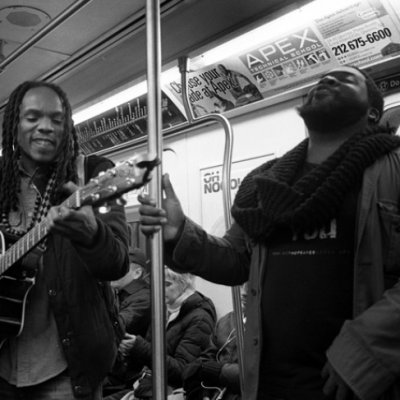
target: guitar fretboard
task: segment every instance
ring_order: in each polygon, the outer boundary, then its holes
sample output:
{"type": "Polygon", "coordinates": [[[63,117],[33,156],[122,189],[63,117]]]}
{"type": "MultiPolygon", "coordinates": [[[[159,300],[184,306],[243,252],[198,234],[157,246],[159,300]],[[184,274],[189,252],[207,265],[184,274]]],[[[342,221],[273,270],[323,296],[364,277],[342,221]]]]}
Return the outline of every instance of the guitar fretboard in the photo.
{"type": "MultiPolygon", "coordinates": [[[[142,187],[149,179],[149,173],[159,162],[157,157],[138,154],[134,157],[118,166],[101,173],[95,178],[91,179],[85,186],[78,189],[60,205],[69,208],[77,209],[84,205],[89,205],[96,206],[116,197],[133,189],[142,187]]],[[[0,275],[17,262],[43,240],[49,234],[48,220],[44,218],[28,232],[1,255],[0,256],[0,275]]]]}

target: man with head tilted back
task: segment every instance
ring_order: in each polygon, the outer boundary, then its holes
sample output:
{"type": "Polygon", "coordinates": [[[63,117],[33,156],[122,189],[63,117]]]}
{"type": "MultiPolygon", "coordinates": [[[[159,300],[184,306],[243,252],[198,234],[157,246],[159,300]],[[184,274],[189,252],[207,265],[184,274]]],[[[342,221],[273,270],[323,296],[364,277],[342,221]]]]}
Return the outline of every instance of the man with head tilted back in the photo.
{"type": "Polygon", "coordinates": [[[400,273],[400,211],[400,138],[393,135],[391,129],[378,125],[383,111],[383,98],[370,76],[357,68],[342,66],[324,74],[310,91],[304,103],[298,110],[308,130],[308,137],[287,153],[253,170],[242,182],[231,211],[235,222],[222,239],[209,235],[184,215],[168,177],[163,177],[165,196],[162,209],[155,207],[153,199],[142,195],[140,212],[143,233],[151,234],[162,229],[170,267],[190,272],[217,283],[236,286],[248,280],[247,318],[244,345],[244,392],[242,398],[248,400],[351,400],[400,399],[400,288],[397,283],[400,273]]]}

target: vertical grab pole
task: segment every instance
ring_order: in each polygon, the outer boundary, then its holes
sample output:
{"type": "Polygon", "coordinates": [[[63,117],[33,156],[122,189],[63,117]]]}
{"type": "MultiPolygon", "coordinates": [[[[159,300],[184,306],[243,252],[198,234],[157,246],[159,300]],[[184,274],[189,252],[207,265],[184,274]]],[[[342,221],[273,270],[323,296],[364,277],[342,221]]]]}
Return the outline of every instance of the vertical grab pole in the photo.
{"type": "MultiPolygon", "coordinates": [[[[189,124],[203,123],[209,121],[215,121],[222,125],[225,133],[225,144],[223,160],[222,175],[222,186],[224,213],[225,229],[229,229],[232,224],[230,211],[231,207],[231,198],[230,183],[233,143],[233,132],[229,121],[225,116],[218,114],[214,114],[193,118],[192,110],[188,98],[187,74],[188,66],[188,61],[187,57],[179,57],[179,68],[181,75],[182,97],[184,107],[189,124]]],[[[232,293],[233,305],[236,328],[236,334],[238,357],[239,365],[240,383],[242,394],[244,386],[244,365],[243,361],[244,355],[244,336],[243,315],[240,291],[239,287],[232,287],[232,293]]]]}
{"type": "MultiPolygon", "coordinates": [[[[164,274],[163,249],[162,236],[159,231],[150,238],[151,260],[151,290],[152,318],[151,322],[152,330],[152,370],[153,400],[166,400],[166,376],[165,367],[166,363],[165,326],[164,274]]],[[[148,96],[148,146],[150,154],[156,154],[160,161],[162,156],[162,127],[161,104],[161,46],[160,23],[160,11],[159,0],[146,0],[146,24],[147,46],[147,74],[148,96]]],[[[153,178],[150,182],[150,196],[156,199],[156,207],[162,207],[162,198],[161,181],[162,173],[161,164],[154,170],[153,178]]]]}

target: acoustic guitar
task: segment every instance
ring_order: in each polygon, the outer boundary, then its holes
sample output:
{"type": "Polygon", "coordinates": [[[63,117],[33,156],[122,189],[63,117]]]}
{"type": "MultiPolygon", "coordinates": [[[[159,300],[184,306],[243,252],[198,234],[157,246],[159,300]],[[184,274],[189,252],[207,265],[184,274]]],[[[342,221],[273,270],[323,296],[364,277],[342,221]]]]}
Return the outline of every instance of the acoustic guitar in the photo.
{"type": "MultiPolygon", "coordinates": [[[[46,237],[49,233],[47,220],[44,218],[23,236],[18,238],[16,242],[6,249],[6,241],[4,235],[0,232],[1,245],[3,250],[0,256],[0,347],[7,338],[17,336],[22,332],[24,325],[26,300],[31,289],[35,283],[36,270],[23,268],[23,258],[32,256],[36,248],[46,237]]],[[[122,194],[141,187],[150,181],[150,172],[159,162],[157,157],[139,153],[127,161],[104,172],[100,173],[97,177],[90,180],[85,186],[81,187],[66,199],[61,205],[74,209],[78,209],[86,205],[99,206],[109,201],[117,198],[122,194]]]]}

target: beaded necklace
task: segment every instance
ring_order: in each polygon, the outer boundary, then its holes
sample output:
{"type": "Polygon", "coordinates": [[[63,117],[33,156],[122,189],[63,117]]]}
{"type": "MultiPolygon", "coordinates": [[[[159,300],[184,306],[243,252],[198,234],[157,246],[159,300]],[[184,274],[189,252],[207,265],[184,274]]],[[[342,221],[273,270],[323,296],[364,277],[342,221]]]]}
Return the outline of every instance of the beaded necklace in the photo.
{"type": "Polygon", "coordinates": [[[18,230],[11,227],[8,216],[5,212],[2,213],[1,218],[1,224],[5,227],[5,231],[10,234],[14,236],[22,236],[35,226],[35,224],[40,222],[47,214],[49,210],[52,205],[50,201],[51,195],[54,192],[56,180],[56,170],[54,169],[47,183],[45,191],[42,197],[39,191],[36,196],[34,209],[32,218],[30,223],[26,230],[18,230]]]}

